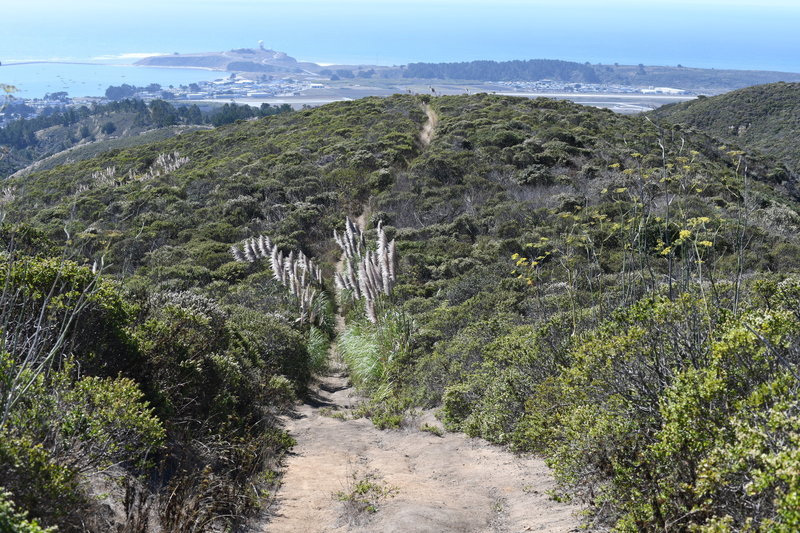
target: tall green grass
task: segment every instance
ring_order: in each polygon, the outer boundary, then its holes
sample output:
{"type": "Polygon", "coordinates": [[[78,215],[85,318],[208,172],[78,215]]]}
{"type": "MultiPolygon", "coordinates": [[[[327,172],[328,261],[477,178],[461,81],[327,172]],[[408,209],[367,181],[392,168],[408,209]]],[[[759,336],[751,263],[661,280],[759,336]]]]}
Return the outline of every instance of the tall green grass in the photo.
{"type": "Polygon", "coordinates": [[[315,326],[311,326],[308,333],[307,348],[309,359],[309,369],[312,374],[320,374],[324,372],[328,369],[328,358],[331,341],[327,333],[321,329],[315,326]]]}
{"type": "Polygon", "coordinates": [[[320,292],[312,301],[314,315],[317,317],[316,324],[310,324],[307,336],[308,367],[312,374],[324,374],[329,368],[329,356],[335,324],[334,306],[326,293],[320,292]]]}
{"type": "Polygon", "coordinates": [[[338,341],[338,348],[350,372],[351,378],[358,387],[368,389],[379,383],[384,375],[386,363],[385,359],[381,357],[377,340],[376,328],[365,321],[361,320],[354,323],[349,324],[340,335],[338,341]]]}
{"type": "Polygon", "coordinates": [[[380,388],[390,390],[394,381],[392,374],[396,364],[408,353],[414,325],[410,317],[403,312],[387,305],[381,305],[377,323],[372,323],[366,319],[360,319],[349,324],[338,338],[338,348],[350,372],[352,381],[360,388],[373,393],[378,392],[380,388]]]}

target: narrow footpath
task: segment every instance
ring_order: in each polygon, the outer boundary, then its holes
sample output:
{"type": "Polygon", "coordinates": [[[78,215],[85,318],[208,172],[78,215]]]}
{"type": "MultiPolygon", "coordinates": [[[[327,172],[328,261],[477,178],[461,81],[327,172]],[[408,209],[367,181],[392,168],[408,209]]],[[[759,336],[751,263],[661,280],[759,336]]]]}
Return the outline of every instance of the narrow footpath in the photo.
{"type": "MultiPolygon", "coordinates": [[[[429,533],[527,532],[564,533],[578,531],[577,507],[551,500],[547,492],[556,487],[550,471],[541,459],[514,455],[481,439],[471,439],[462,434],[446,433],[432,411],[425,412],[396,430],[379,430],[367,418],[356,418],[353,412],[360,402],[347,377],[345,365],[331,348],[329,375],[320,378],[304,404],[298,406],[292,415],[283,417],[285,428],[298,442],[286,459],[284,476],[270,517],[256,531],[280,533],[352,532],[367,533],[429,533]],[[354,495],[363,502],[360,506],[341,499],[343,495],[354,495]]],[[[424,144],[430,143],[438,118],[427,106],[428,121],[419,136],[424,144]]],[[[366,205],[355,223],[363,230],[366,225],[369,209],[366,205]]],[[[344,318],[337,313],[337,334],[344,330],[344,318]]],[[[341,273],[343,260],[335,267],[341,273]]]]}
{"type": "Polygon", "coordinates": [[[422,108],[425,112],[427,116],[427,120],[420,132],[420,141],[423,147],[428,147],[432,141],[436,127],[438,126],[439,119],[436,113],[429,104],[423,104],[422,108]]]}

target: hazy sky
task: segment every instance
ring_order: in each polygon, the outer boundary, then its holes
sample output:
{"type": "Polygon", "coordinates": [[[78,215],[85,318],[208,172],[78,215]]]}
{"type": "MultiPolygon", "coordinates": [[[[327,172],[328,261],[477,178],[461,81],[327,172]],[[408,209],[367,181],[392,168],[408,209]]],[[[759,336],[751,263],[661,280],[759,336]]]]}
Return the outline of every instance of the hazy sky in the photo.
{"type": "Polygon", "coordinates": [[[111,0],[8,0],[0,10],[4,37],[0,38],[0,60],[35,58],[84,58],[146,52],[198,52],[256,45],[260,38],[269,46],[301,59],[323,62],[351,62],[397,64],[415,61],[461,61],[473,59],[517,59],[548,58],[610,63],[681,64],[688,66],[731,68],[756,68],[800,71],[800,38],[796,27],[800,19],[800,0],[602,0],[499,0],[487,1],[425,0],[383,1],[354,0],[334,1],[242,0],[142,0],[118,2],[111,0]]]}

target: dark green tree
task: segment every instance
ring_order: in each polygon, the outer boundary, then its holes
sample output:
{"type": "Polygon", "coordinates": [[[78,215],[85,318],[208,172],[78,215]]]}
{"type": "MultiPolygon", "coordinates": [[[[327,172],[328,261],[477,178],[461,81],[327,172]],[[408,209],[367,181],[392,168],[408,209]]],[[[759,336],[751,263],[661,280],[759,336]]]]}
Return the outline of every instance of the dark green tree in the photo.
{"type": "Polygon", "coordinates": [[[158,99],[150,102],[149,106],[151,118],[154,125],[158,127],[162,127],[178,124],[178,117],[174,107],[163,100],[158,99]]]}
{"type": "Polygon", "coordinates": [[[117,129],[115,124],[113,122],[109,121],[108,121],[101,126],[101,132],[104,134],[108,135],[114,133],[117,129]]]}

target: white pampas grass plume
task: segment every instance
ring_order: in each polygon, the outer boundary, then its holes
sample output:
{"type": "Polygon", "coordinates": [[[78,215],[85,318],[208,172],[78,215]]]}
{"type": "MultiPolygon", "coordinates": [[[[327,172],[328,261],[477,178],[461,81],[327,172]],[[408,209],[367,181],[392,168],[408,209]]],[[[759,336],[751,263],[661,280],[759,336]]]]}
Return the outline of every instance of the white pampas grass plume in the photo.
{"type": "Polygon", "coordinates": [[[335,272],[334,275],[334,284],[336,288],[340,291],[344,290],[347,288],[343,279],[341,275],[337,272],[335,272]]]}
{"type": "Polygon", "coordinates": [[[374,324],[377,323],[377,315],[376,315],[374,302],[371,300],[365,301],[365,313],[369,321],[374,324]]]}
{"type": "Polygon", "coordinates": [[[389,270],[389,277],[393,285],[396,280],[395,270],[396,268],[396,241],[393,239],[389,244],[387,262],[389,270]]]}
{"type": "Polygon", "coordinates": [[[253,262],[264,257],[269,259],[274,279],[286,288],[297,299],[297,303],[300,313],[300,323],[308,320],[325,319],[318,312],[308,312],[318,292],[312,285],[323,285],[322,271],[313,261],[301,251],[290,251],[287,257],[265,234],[244,240],[241,250],[235,245],[230,248],[231,253],[236,261],[253,262]]]}
{"type": "Polygon", "coordinates": [[[257,259],[256,258],[251,249],[249,241],[244,243],[244,256],[247,262],[253,262],[257,259]]]}
{"type": "Polygon", "coordinates": [[[240,262],[244,262],[245,258],[241,251],[234,245],[230,246],[230,251],[235,261],[240,262]]]}

